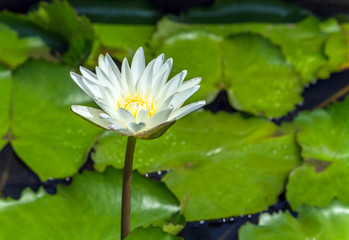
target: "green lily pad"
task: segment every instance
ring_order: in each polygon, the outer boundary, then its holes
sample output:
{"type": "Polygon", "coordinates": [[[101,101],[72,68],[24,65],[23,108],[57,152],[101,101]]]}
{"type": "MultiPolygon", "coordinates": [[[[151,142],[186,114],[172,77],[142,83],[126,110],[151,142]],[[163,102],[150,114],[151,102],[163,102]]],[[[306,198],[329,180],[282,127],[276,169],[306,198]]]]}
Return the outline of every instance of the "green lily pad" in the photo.
{"type": "Polygon", "coordinates": [[[349,98],[347,98],[341,103],[335,103],[326,110],[320,109],[310,112],[306,111],[299,114],[294,121],[295,128],[298,130],[297,139],[302,148],[302,157],[305,159],[310,159],[312,158],[325,161],[334,161],[342,159],[349,159],[349,119],[347,110],[349,107],[349,98]]]}
{"type": "MultiPolygon", "coordinates": [[[[188,195],[188,207],[183,211],[187,221],[191,221],[226,217],[234,215],[246,214],[261,211],[277,201],[277,197],[283,190],[285,181],[289,172],[299,161],[298,150],[295,145],[293,135],[278,136],[278,127],[264,119],[256,118],[246,119],[238,114],[199,112],[191,114],[180,120],[161,138],[151,141],[138,141],[135,154],[134,167],[143,173],[169,169],[171,171],[162,179],[179,200],[188,195]]],[[[100,170],[104,169],[106,165],[112,165],[117,168],[122,168],[125,148],[125,139],[112,134],[104,134],[95,147],[95,153],[91,156],[95,162],[95,167],[100,170]]]]}
{"type": "Polygon", "coordinates": [[[303,206],[298,209],[298,217],[295,218],[288,212],[283,213],[281,212],[270,215],[267,213],[261,215],[260,217],[258,226],[248,223],[241,228],[239,232],[239,239],[244,240],[274,240],[285,239],[289,240],[310,239],[328,240],[339,239],[349,239],[349,232],[347,227],[349,223],[349,206],[335,200],[327,208],[318,208],[306,206],[303,206]]]}
{"type": "Polygon", "coordinates": [[[158,53],[165,52],[166,56],[171,56],[174,60],[174,65],[172,71],[175,74],[184,69],[188,69],[188,79],[193,77],[202,76],[201,89],[189,100],[194,102],[203,99],[209,102],[215,99],[219,89],[228,89],[231,103],[237,109],[250,112],[257,115],[272,117],[278,117],[283,115],[294,108],[296,104],[302,101],[301,93],[302,89],[300,78],[285,58],[279,48],[266,39],[257,34],[242,34],[231,36],[223,40],[223,38],[214,34],[201,31],[186,31],[174,35],[164,40],[163,44],[155,48],[158,53]],[[204,53],[201,49],[205,49],[204,53]]]}
{"type": "MultiPolygon", "coordinates": [[[[296,24],[273,24],[267,23],[213,24],[186,24],[178,22],[165,18],[158,22],[157,29],[153,37],[152,41],[154,45],[158,45],[167,38],[181,31],[198,31],[198,30],[210,32],[220,36],[226,37],[232,34],[245,33],[251,32],[259,34],[271,40],[272,43],[280,46],[282,52],[285,56],[286,60],[290,62],[294,68],[300,75],[303,84],[306,85],[317,80],[318,71],[325,66],[328,60],[325,54],[332,56],[336,53],[329,52],[333,50],[335,42],[340,43],[344,47],[342,40],[337,40],[341,38],[337,35],[332,37],[326,45],[325,52],[323,47],[328,36],[326,29],[321,30],[320,23],[318,19],[314,17],[309,17],[296,24]]],[[[244,58],[240,54],[237,59],[244,58]]],[[[340,51],[336,48],[335,52],[340,51]]],[[[248,48],[244,50],[248,51],[248,48]]],[[[330,59],[332,61],[337,61],[330,59]]]]}
{"type": "Polygon", "coordinates": [[[38,10],[29,13],[28,16],[29,20],[45,30],[56,34],[69,44],[69,48],[62,57],[62,61],[67,64],[75,66],[79,66],[85,61],[89,54],[91,49],[94,38],[94,33],[92,25],[88,19],[84,16],[79,17],[74,10],[69,4],[68,1],[62,1],[54,0],[52,3],[40,2],[38,10]]]}
{"type": "MultiPolygon", "coordinates": [[[[105,24],[99,23],[93,25],[95,32],[95,39],[93,47],[90,55],[87,62],[87,65],[95,66],[98,58],[99,54],[104,53],[102,54],[109,53],[113,57],[117,59],[121,62],[126,57],[131,58],[134,54],[136,49],[142,46],[147,50],[146,45],[152,34],[156,27],[152,25],[143,25],[109,24],[105,24]]],[[[147,57],[150,57],[149,54],[146,54],[147,57]]]]}
{"type": "Polygon", "coordinates": [[[173,58],[172,76],[184,70],[188,70],[186,79],[189,79],[197,77],[202,77],[203,79],[200,84],[201,85],[200,90],[189,99],[190,102],[193,102],[205,99],[208,102],[212,102],[218,93],[219,88],[223,88],[226,84],[222,74],[222,57],[221,44],[222,38],[216,35],[210,33],[199,31],[193,31],[191,32],[185,32],[177,34],[166,39],[161,47],[156,48],[156,54],[165,53],[165,56],[173,58]]]}
{"type": "Polygon", "coordinates": [[[0,24],[0,63],[9,67],[10,68],[15,68],[26,60],[30,57],[38,58],[48,56],[50,50],[48,46],[38,37],[29,37],[19,38],[18,33],[6,25],[4,24],[0,24]]]}
{"type": "Polygon", "coordinates": [[[298,76],[294,71],[292,66],[288,63],[280,50],[280,48],[274,45],[267,39],[255,34],[238,34],[228,38],[223,42],[224,56],[225,62],[224,75],[230,80],[228,86],[230,103],[237,109],[250,112],[256,115],[272,117],[279,117],[285,114],[294,108],[296,104],[302,101],[301,93],[303,88],[298,76]]]}
{"type": "MultiPolygon", "coordinates": [[[[122,190],[122,171],[109,168],[102,174],[94,172],[86,172],[73,178],[73,182],[71,186],[59,186],[56,195],[49,195],[41,188],[38,193],[33,193],[29,189],[23,192],[21,198],[17,201],[9,199],[5,200],[0,200],[0,222],[2,229],[0,232],[0,238],[5,239],[102,239],[120,239],[121,194],[122,190]],[[17,223],[25,223],[19,228],[17,223]]],[[[168,218],[173,214],[179,211],[179,205],[178,201],[166,188],[163,183],[154,181],[141,176],[135,171],[133,175],[131,209],[131,229],[141,226],[148,225],[154,222],[163,221],[168,218]]]]}
{"type": "Polygon", "coordinates": [[[305,164],[295,169],[290,175],[287,187],[287,198],[293,209],[297,209],[300,205],[305,204],[312,206],[326,207],[334,198],[338,199],[344,203],[349,204],[349,191],[347,187],[349,183],[348,172],[349,174],[349,162],[347,158],[346,160],[334,162],[320,161],[318,160],[306,161],[305,164]]]}
{"type": "Polygon", "coordinates": [[[7,138],[10,136],[7,136],[8,131],[9,127],[10,115],[10,105],[11,85],[12,83],[11,78],[11,74],[10,70],[9,70],[4,67],[0,65],[0,88],[2,92],[0,95],[0,127],[1,125],[0,132],[0,149],[2,149],[7,142],[7,138]]]}
{"type": "Polygon", "coordinates": [[[348,175],[349,171],[349,120],[347,110],[349,106],[349,97],[343,103],[335,103],[326,110],[320,109],[310,112],[303,112],[298,115],[294,122],[294,127],[297,131],[297,139],[302,148],[302,155],[305,160],[303,165],[295,169],[290,176],[289,182],[287,188],[287,198],[293,208],[296,208],[304,203],[313,206],[325,206],[331,202],[333,198],[337,198],[345,203],[349,203],[349,191],[346,184],[349,183],[348,175]]]}
{"type": "Polygon", "coordinates": [[[343,31],[342,31],[341,27],[336,19],[328,19],[327,21],[320,23],[321,30],[327,33],[329,37],[326,39],[325,50],[324,48],[325,53],[328,58],[327,63],[321,68],[317,74],[318,77],[322,79],[329,78],[330,74],[334,72],[337,72],[341,70],[341,65],[346,62],[347,58],[345,49],[347,44],[346,42],[346,38],[343,31]]]}
{"type": "Polygon", "coordinates": [[[177,237],[168,233],[164,232],[161,228],[157,227],[152,227],[144,228],[140,227],[131,232],[126,238],[125,240],[152,240],[156,239],[167,240],[178,240],[183,239],[178,237],[177,237]]]}
{"type": "Polygon", "coordinates": [[[3,139],[10,142],[19,156],[43,181],[51,177],[56,178],[60,178],[70,176],[77,172],[86,159],[88,153],[93,144],[100,129],[77,117],[69,110],[70,105],[80,103],[84,104],[89,102],[89,98],[81,91],[71,79],[69,75],[70,68],[56,64],[33,60],[25,63],[16,69],[12,75],[12,83],[6,71],[3,73],[4,79],[1,80],[2,92],[1,96],[4,100],[1,105],[2,120],[1,130],[2,136],[7,133],[3,139]],[[12,90],[9,89],[12,84],[12,90]]]}
{"type": "Polygon", "coordinates": [[[212,219],[254,213],[264,210],[277,201],[279,194],[284,190],[284,183],[291,169],[298,164],[299,160],[297,154],[297,149],[294,144],[294,140],[292,134],[287,136],[267,139],[233,148],[228,149],[209,158],[195,164],[188,164],[168,173],[163,180],[172,192],[180,199],[189,194],[188,205],[184,213],[188,221],[193,221],[203,219],[212,219]]]}

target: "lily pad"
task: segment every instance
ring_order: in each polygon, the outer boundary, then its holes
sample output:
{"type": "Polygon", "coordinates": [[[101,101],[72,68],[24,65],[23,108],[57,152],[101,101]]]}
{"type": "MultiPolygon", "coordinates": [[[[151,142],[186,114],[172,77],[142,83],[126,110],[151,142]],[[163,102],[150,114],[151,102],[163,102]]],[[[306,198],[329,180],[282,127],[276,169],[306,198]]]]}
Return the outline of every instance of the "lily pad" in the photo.
{"type": "MultiPolygon", "coordinates": [[[[134,167],[142,172],[151,172],[169,169],[163,180],[179,200],[188,195],[188,205],[184,212],[185,217],[189,221],[227,217],[234,215],[246,214],[261,211],[277,201],[277,197],[283,190],[285,181],[290,170],[299,163],[298,149],[295,145],[293,135],[278,136],[278,127],[264,119],[256,118],[246,119],[239,114],[219,113],[215,115],[208,112],[198,112],[187,116],[176,123],[162,138],[151,141],[141,141],[137,143],[134,163],[134,167]]],[[[105,134],[95,146],[95,152],[92,156],[97,169],[102,170],[108,165],[112,165],[117,168],[123,168],[123,149],[125,149],[125,139],[112,134],[105,134]]]]}
{"type": "Polygon", "coordinates": [[[4,85],[1,89],[2,93],[1,96],[4,100],[1,111],[6,116],[11,116],[2,119],[1,133],[8,133],[4,138],[12,144],[16,152],[19,156],[43,181],[49,178],[61,178],[70,176],[77,172],[86,159],[88,153],[100,129],[76,117],[69,109],[71,104],[80,103],[84,104],[89,102],[90,100],[75,84],[70,78],[69,73],[70,68],[56,64],[43,61],[36,61],[32,60],[17,68],[13,73],[12,78],[12,90],[9,90],[11,82],[6,75],[9,73],[4,72],[4,79],[0,83],[4,85]]]}
{"type": "Polygon", "coordinates": [[[271,117],[278,117],[283,115],[294,108],[296,104],[302,101],[301,95],[302,85],[299,77],[292,67],[284,57],[279,47],[275,46],[268,40],[256,34],[240,34],[229,37],[225,39],[221,37],[211,33],[200,31],[186,31],[174,35],[164,40],[163,44],[156,48],[157,53],[165,52],[166,56],[170,56],[174,58],[173,75],[183,69],[188,69],[188,78],[202,76],[201,89],[190,99],[193,101],[204,99],[208,102],[213,101],[220,89],[228,89],[231,103],[237,109],[253,113],[253,114],[271,117]],[[201,49],[205,49],[204,53],[201,49]]]}
{"type": "MultiPolygon", "coordinates": [[[[35,193],[28,189],[22,193],[22,197],[17,201],[9,199],[5,200],[0,200],[0,222],[2,229],[0,232],[0,238],[5,239],[102,239],[120,239],[121,194],[122,190],[122,171],[109,168],[102,174],[94,172],[83,172],[83,174],[74,176],[72,186],[59,186],[56,195],[49,195],[42,189],[35,193]],[[19,229],[17,223],[25,223],[19,229]]],[[[166,188],[163,183],[154,181],[141,176],[135,171],[133,175],[131,210],[131,229],[141,226],[148,225],[154,222],[161,222],[168,218],[173,214],[179,211],[179,205],[178,201],[166,188]]]]}
{"type": "Polygon", "coordinates": [[[74,10],[69,4],[68,1],[62,1],[54,0],[52,3],[40,2],[38,10],[29,13],[28,16],[29,20],[49,32],[55,33],[69,44],[69,48],[66,53],[62,57],[62,61],[67,64],[75,66],[81,65],[85,61],[89,54],[91,49],[94,38],[94,33],[92,25],[88,19],[84,16],[78,16],[74,10]]]}
{"type": "Polygon", "coordinates": [[[345,49],[347,44],[346,39],[344,32],[336,19],[328,19],[327,21],[320,23],[321,30],[328,34],[328,38],[326,40],[324,52],[328,59],[327,63],[322,67],[317,74],[318,77],[322,79],[329,78],[330,74],[334,72],[337,72],[341,70],[341,65],[347,61],[347,57],[345,49]]]}
{"type": "Polygon", "coordinates": [[[349,107],[349,98],[347,98],[341,103],[335,103],[326,110],[320,109],[310,112],[306,111],[299,114],[294,121],[295,128],[298,130],[297,139],[302,148],[302,157],[305,159],[310,159],[312,158],[325,161],[334,161],[344,159],[349,159],[349,119],[347,110],[349,107]]]}
{"type": "Polygon", "coordinates": [[[0,149],[2,149],[7,142],[7,138],[8,138],[7,134],[9,129],[10,117],[10,107],[11,85],[12,84],[11,77],[11,71],[0,65],[0,88],[2,92],[0,95],[0,127],[1,125],[0,132],[0,149]]]}
{"type": "Polygon", "coordinates": [[[173,58],[172,76],[184,70],[188,70],[187,79],[198,77],[204,77],[200,84],[201,86],[200,90],[189,99],[192,103],[204,99],[208,102],[213,101],[217,94],[220,88],[224,88],[226,84],[222,74],[222,55],[221,44],[222,38],[216,35],[210,33],[199,31],[193,31],[191,32],[185,32],[177,34],[166,39],[161,47],[156,48],[156,54],[165,53],[165,56],[173,58]]]}
{"type": "MultiPolygon", "coordinates": [[[[136,49],[137,49],[141,46],[145,47],[152,34],[156,27],[152,25],[137,25],[115,24],[109,24],[97,23],[93,25],[95,33],[95,39],[93,47],[90,56],[89,56],[87,64],[93,66],[96,64],[99,54],[103,53],[104,54],[108,52],[111,56],[117,59],[122,62],[123,58],[133,56],[136,49]]],[[[147,57],[150,54],[146,54],[147,57]]]]}
{"type": "Polygon", "coordinates": [[[257,115],[272,117],[279,117],[285,114],[294,108],[296,104],[302,101],[301,93],[303,88],[298,76],[294,71],[292,66],[288,63],[280,50],[280,48],[274,45],[267,39],[255,34],[238,34],[227,38],[223,43],[225,65],[224,74],[229,81],[229,99],[233,106],[237,109],[250,112],[257,115]]]}
{"type": "Polygon", "coordinates": [[[9,67],[10,68],[15,68],[26,60],[30,57],[34,57],[38,58],[48,56],[50,50],[48,46],[38,37],[29,37],[19,38],[18,33],[6,25],[4,24],[0,24],[0,63],[9,67]]]}
{"type": "MultiPolygon", "coordinates": [[[[167,38],[182,31],[198,31],[198,30],[210,32],[219,36],[227,37],[232,34],[245,33],[257,33],[271,40],[272,43],[278,45],[281,49],[286,58],[300,75],[303,84],[306,85],[317,80],[317,75],[319,70],[326,65],[329,60],[325,54],[330,54],[332,57],[334,53],[329,53],[330,49],[334,48],[332,42],[340,43],[344,47],[342,40],[338,41],[336,39],[342,38],[332,36],[328,43],[324,52],[325,41],[329,35],[321,29],[320,22],[316,17],[309,17],[295,24],[248,23],[232,24],[186,24],[179,22],[172,21],[166,17],[158,22],[157,29],[152,40],[153,44],[158,44],[162,42],[167,38]]],[[[243,59],[243,54],[237,57],[243,59]]],[[[248,48],[244,50],[248,51],[248,48]]]]}
{"type": "Polygon", "coordinates": [[[326,110],[320,109],[310,112],[303,112],[299,114],[295,120],[294,124],[297,131],[297,139],[302,148],[302,155],[305,160],[303,165],[292,172],[287,188],[287,198],[293,208],[296,208],[304,203],[313,206],[325,206],[331,202],[333,198],[337,198],[345,203],[349,203],[349,191],[346,184],[349,183],[348,175],[349,171],[349,120],[347,110],[349,106],[349,97],[343,102],[334,104],[326,110]]]}
{"type": "Polygon", "coordinates": [[[292,208],[295,209],[303,204],[308,204],[306,205],[324,207],[328,205],[334,198],[338,199],[344,203],[349,204],[349,192],[348,188],[349,180],[348,176],[349,170],[349,162],[347,158],[346,160],[334,162],[320,161],[318,160],[308,161],[303,165],[295,169],[290,175],[287,187],[287,198],[290,203],[292,208]]]}
{"type": "Polygon", "coordinates": [[[298,217],[295,218],[288,212],[283,213],[281,212],[270,215],[267,213],[261,215],[260,217],[258,226],[248,223],[241,228],[239,232],[239,239],[244,240],[274,240],[285,239],[289,240],[310,239],[332,240],[335,239],[349,239],[349,232],[347,227],[349,223],[349,206],[335,200],[330,205],[325,208],[319,208],[306,206],[304,205],[298,209],[298,217]]]}
{"type": "Polygon", "coordinates": [[[126,238],[125,240],[152,240],[156,239],[167,240],[178,240],[183,239],[178,237],[177,237],[168,233],[164,232],[161,228],[157,227],[152,227],[144,228],[140,227],[131,232],[126,238]]]}

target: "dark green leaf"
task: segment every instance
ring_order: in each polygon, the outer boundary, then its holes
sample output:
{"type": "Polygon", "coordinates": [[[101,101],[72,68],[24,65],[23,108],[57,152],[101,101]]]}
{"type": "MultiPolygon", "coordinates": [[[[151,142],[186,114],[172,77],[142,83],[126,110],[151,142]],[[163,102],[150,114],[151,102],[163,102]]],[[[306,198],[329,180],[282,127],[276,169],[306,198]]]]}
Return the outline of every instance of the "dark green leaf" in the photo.
{"type": "Polygon", "coordinates": [[[0,65],[0,88],[2,92],[1,91],[0,98],[0,148],[1,150],[11,136],[7,133],[9,133],[10,113],[10,106],[11,86],[12,82],[11,81],[11,72],[7,69],[4,67],[0,65]]]}
{"type": "Polygon", "coordinates": [[[49,49],[43,41],[38,37],[31,37],[19,38],[17,33],[6,25],[0,23],[0,64],[6,65],[10,68],[15,68],[26,60],[30,57],[34,57],[38,58],[42,57],[49,56],[49,49]]]}
{"type": "Polygon", "coordinates": [[[275,46],[267,39],[255,34],[241,34],[234,35],[226,39],[223,44],[225,64],[224,73],[225,77],[230,80],[228,86],[230,100],[233,106],[237,109],[250,112],[256,115],[272,117],[279,117],[285,114],[294,108],[296,104],[302,101],[301,93],[302,87],[299,77],[293,70],[292,66],[287,62],[279,47],[275,46]]]}
{"type": "MultiPolygon", "coordinates": [[[[293,135],[278,136],[278,127],[263,119],[254,118],[250,119],[245,119],[239,114],[230,115],[226,113],[221,113],[214,115],[208,112],[191,114],[180,120],[161,138],[151,141],[139,141],[136,148],[134,167],[142,172],[150,172],[171,169],[163,179],[180,200],[188,196],[188,206],[184,210],[185,218],[190,221],[225,217],[261,211],[276,201],[278,196],[283,189],[285,180],[289,172],[298,162],[298,150],[294,143],[293,135]]],[[[93,158],[97,169],[102,170],[109,164],[122,169],[124,155],[125,139],[112,134],[106,134],[100,140],[96,146],[93,158]]]]}
{"type": "Polygon", "coordinates": [[[88,56],[91,49],[94,37],[94,33],[92,25],[86,17],[78,17],[74,10],[67,1],[60,1],[56,0],[49,4],[45,2],[40,2],[39,10],[29,13],[28,17],[32,22],[41,27],[41,28],[58,35],[69,43],[70,47],[63,57],[63,62],[74,66],[81,65],[88,56]]]}
{"type": "Polygon", "coordinates": [[[163,240],[179,240],[183,238],[179,238],[172,235],[164,232],[161,228],[157,227],[152,227],[144,228],[140,227],[131,232],[126,238],[125,240],[156,240],[154,239],[163,240]]]}
{"type": "Polygon", "coordinates": [[[269,1],[261,0],[216,0],[212,6],[208,7],[200,7],[191,9],[187,12],[179,16],[181,17],[172,17],[175,19],[182,22],[209,23],[220,23],[243,22],[294,22],[298,21],[311,14],[310,12],[296,5],[291,4],[278,0],[267,0],[269,1]]]}
{"type": "Polygon", "coordinates": [[[258,226],[248,223],[242,227],[239,233],[239,239],[244,240],[278,240],[283,239],[288,240],[311,239],[327,240],[342,239],[347,239],[349,235],[349,232],[347,227],[349,223],[349,209],[348,205],[343,204],[338,201],[333,201],[327,208],[318,208],[306,206],[303,206],[298,209],[298,217],[295,218],[288,212],[283,213],[281,212],[270,215],[267,213],[261,215],[260,217],[258,226]]]}
{"type": "Polygon", "coordinates": [[[294,123],[294,127],[297,131],[297,139],[302,148],[302,155],[305,160],[304,165],[294,170],[290,176],[289,182],[287,188],[287,198],[294,209],[304,203],[313,206],[325,206],[331,202],[333,198],[338,198],[348,204],[349,195],[349,191],[346,186],[349,182],[348,176],[349,170],[349,117],[348,119],[349,97],[342,103],[336,103],[331,106],[327,110],[319,109],[312,112],[303,112],[298,115],[294,123]]]}
{"type": "MultiPolygon", "coordinates": [[[[122,171],[118,170],[114,170],[110,168],[106,172],[102,174],[94,172],[86,172],[73,178],[73,182],[71,186],[60,186],[56,195],[49,195],[41,188],[38,193],[33,193],[29,189],[23,192],[21,199],[19,201],[11,200],[0,200],[0,224],[2,227],[0,233],[0,239],[24,239],[28,240],[35,239],[106,239],[120,239],[121,194],[122,190],[122,171]],[[19,228],[18,223],[25,223],[19,228]]],[[[179,205],[178,201],[166,188],[163,184],[143,177],[136,172],[133,175],[131,209],[131,229],[141,226],[145,226],[155,222],[163,221],[179,210],[179,205]]]]}
{"type": "Polygon", "coordinates": [[[139,24],[154,24],[158,18],[159,19],[160,15],[159,11],[152,6],[148,1],[144,0],[113,1],[103,0],[97,1],[73,0],[69,0],[70,3],[80,15],[85,15],[93,22],[104,23],[139,24]]]}
{"type": "MultiPolygon", "coordinates": [[[[77,172],[86,159],[86,157],[100,129],[75,116],[70,110],[70,104],[86,103],[89,99],[76,85],[71,79],[69,75],[69,68],[55,64],[42,61],[30,61],[15,70],[13,74],[12,92],[12,100],[10,106],[10,100],[6,100],[2,105],[8,113],[6,109],[11,108],[11,123],[6,120],[1,128],[1,132],[6,132],[10,129],[13,137],[7,138],[12,144],[16,152],[23,161],[43,180],[50,178],[60,178],[69,176],[77,172]]],[[[5,91],[4,97],[10,95],[5,91]]]]}

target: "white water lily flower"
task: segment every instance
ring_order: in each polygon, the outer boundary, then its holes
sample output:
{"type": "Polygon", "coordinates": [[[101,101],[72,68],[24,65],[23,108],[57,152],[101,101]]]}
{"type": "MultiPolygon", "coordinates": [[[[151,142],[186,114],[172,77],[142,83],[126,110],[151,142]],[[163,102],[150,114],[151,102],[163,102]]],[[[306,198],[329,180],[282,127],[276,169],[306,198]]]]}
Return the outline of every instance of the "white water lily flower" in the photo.
{"type": "Polygon", "coordinates": [[[128,136],[133,136],[144,139],[153,139],[162,135],[175,121],[205,105],[205,101],[195,102],[182,107],[185,101],[199,89],[201,78],[196,78],[183,82],[187,72],[185,70],[178,74],[168,81],[167,80],[171,70],[172,62],[171,58],[164,62],[164,54],[162,54],[145,66],[145,59],[143,49],[139,47],[134,56],[130,67],[126,58],[123,60],[121,72],[108,54],[99,56],[96,74],[82,67],[80,69],[82,76],[71,71],[71,76],[77,85],[99,105],[102,110],[84,106],[73,105],[71,108],[73,112],[95,124],[105,129],[111,130],[121,135],[128,136]]]}

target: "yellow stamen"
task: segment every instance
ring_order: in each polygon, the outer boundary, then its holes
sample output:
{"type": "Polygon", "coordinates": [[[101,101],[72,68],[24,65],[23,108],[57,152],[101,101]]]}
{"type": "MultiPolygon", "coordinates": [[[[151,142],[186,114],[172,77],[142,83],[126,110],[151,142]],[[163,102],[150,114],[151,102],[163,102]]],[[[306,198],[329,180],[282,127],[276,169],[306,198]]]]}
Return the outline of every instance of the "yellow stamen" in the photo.
{"type": "Polygon", "coordinates": [[[146,97],[143,97],[142,94],[135,94],[131,95],[127,94],[128,95],[124,98],[120,98],[118,102],[117,103],[117,111],[119,108],[123,108],[131,112],[134,116],[136,118],[139,111],[142,110],[148,110],[148,116],[150,117],[156,113],[157,108],[154,103],[153,99],[150,99],[146,97]]]}

